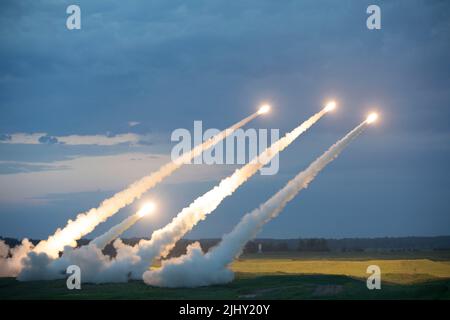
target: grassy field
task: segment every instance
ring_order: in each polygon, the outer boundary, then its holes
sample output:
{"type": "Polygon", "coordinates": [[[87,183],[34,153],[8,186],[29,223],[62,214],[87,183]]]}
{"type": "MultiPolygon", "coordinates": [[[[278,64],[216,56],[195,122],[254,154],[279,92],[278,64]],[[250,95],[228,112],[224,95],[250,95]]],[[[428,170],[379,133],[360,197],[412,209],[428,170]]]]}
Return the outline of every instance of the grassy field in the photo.
{"type": "Polygon", "coordinates": [[[262,258],[260,259],[240,259],[232,264],[232,270],[239,273],[258,275],[275,275],[279,274],[302,275],[342,275],[363,280],[368,277],[366,270],[369,265],[376,265],[380,267],[382,274],[382,281],[394,284],[411,284],[434,280],[450,279],[450,261],[432,261],[428,259],[382,259],[357,261],[355,260],[334,260],[328,259],[313,260],[315,259],[308,260],[280,258],[262,258]]]}
{"type": "Polygon", "coordinates": [[[51,281],[19,282],[11,278],[0,278],[0,299],[450,299],[450,261],[447,253],[433,253],[404,256],[391,254],[388,258],[380,255],[352,254],[336,257],[331,254],[308,254],[308,256],[283,253],[245,256],[234,262],[231,267],[236,273],[236,279],[229,284],[189,289],[171,289],[150,287],[138,281],[121,284],[83,284],[81,290],[67,291],[64,281],[51,281]],[[366,286],[366,267],[372,264],[378,265],[382,272],[382,290],[368,290],[366,286]]]}

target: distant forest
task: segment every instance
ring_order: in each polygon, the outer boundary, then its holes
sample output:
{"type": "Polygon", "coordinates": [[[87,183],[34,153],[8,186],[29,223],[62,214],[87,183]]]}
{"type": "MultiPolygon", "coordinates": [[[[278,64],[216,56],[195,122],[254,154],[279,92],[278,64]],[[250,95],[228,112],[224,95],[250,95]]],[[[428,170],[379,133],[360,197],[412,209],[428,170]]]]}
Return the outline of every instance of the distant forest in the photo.
{"type": "MultiPolygon", "coordinates": [[[[375,252],[398,251],[439,251],[450,250],[450,236],[439,236],[435,237],[396,237],[374,238],[355,238],[333,239],[318,238],[282,239],[256,239],[248,242],[244,249],[244,254],[257,253],[261,249],[262,252],[287,252],[291,251],[306,252],[375,252]]],[[[200,242],[202,248],[205,252],[216,245],[221,239],[208,239],[192,240],[182,239],[176,245],[172,251],[170,256],[178,256],[185,253],[187,245],[196,241],[200,242]]]]}
{"type": "MultiPolygon", "coordinates": [[[[333,239],[318,238],[282,239],[256,239],[248,242],[245,247],[244,253],[257,253],[261,249],[262,252],[290,252],[294,251],[301,252],[370,252],[415,251],[439,251],[450,250],[450,236],[438,236],[434,237],[395,237],[373,238],[355,238],[333,239]]],[[[178,242],[171,252],[169,256],[178,256],[185,253],[188,245],[196,241],[200,242],[202,248],[205,252],[216,245],[221,239],[203,239],[195,240],[183,239],[178,242]]],[[[20,243],[18,239],[0,237],[0,239],[5,241],[9,246],[14,246],[20,243]]],[[[124,243],[131,245],[136,244],[142,238],[132,238],[128,239],[123,239],[124,243]]],[[[115,256],[115,250],[111,244],[104,249],[105,254],[115,256]]],[[[89,239],[83,239],[78,241],[79,246],[89,243],[89,239]]],[[[30,240],[35,244],[40,240],[30,240]]]]}

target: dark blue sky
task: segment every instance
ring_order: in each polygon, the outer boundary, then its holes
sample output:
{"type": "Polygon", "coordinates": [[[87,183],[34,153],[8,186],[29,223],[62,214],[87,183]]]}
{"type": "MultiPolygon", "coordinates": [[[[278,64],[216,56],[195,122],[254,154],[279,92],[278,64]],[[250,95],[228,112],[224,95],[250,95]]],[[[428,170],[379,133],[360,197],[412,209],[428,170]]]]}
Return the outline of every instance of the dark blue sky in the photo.
{"type": "MultiPolygon", "coordinates": [[[[252,123],[251,127],[278,128],[283,134],[320,109],[327,98],[334,97],[339,103],[339,111],[328,116],[281,154],[280,171],[276,176],[257,176],[224,201],[218,210],[191,232],[188,237],[218,237],[231,229],[244,213],[259,205],[375,108],[380,112],[382,121],[362,135],[274,220],[265,227],[261,237],[325,237],[435,235],[450,234],[450,132],[448,123],[450,114],[450,36],[450,3],[446,1],[281,1],[164,1],[76,1],[82,12],[82,30],[66,30],[66,8],[72,1],[23,1],[3,0],[0,9],[0,236],[45,237],[69,218],[96,205],[105,198],[164,163],[171,150],[170,135],[175,128],[192,128],[194,120],[202,120],[206,127],[223,128],[253,112],[261,101],[268,101],[275,107],[271,114],[252,123]],[[377,3],[382,9],[382,30],[371,31],[366,28],[366,7],[377,3]]],[[[136,226],[125,235],[144,236],[171,219],[179,210],[231,172],[231,167],[188,166],[146,195],[158,199],[161,215],[136,226]]],[[[131,206],[97,229],[96,233],[105,230],[135,210],[137,206],[131,206]]]]}

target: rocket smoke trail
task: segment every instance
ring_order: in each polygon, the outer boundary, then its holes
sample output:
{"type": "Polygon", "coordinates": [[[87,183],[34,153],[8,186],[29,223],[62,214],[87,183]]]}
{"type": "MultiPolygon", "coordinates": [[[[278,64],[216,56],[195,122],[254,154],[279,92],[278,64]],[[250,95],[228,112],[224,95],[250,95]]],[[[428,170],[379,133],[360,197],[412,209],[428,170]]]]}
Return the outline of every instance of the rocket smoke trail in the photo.
{"type": "Polygon", "coordinates": [[[140,258],[140,262],[131,266],[131,278],[138,279],[148,269],[154,258],[161,256],[166,256],[180,238],[188,232],[200,221],[206,218],[206,216],[217,208],[224,198],[231,195],[234,191],[265,165],[270,162],[273,157],[283,150],[321,118],[325,114],[335,108],[327,106],[270,146],[246,165],[241,168],[236,170],[232,175],[222,180],[219,184],[209,191],[192,202],[189,206],[184,208],[171,222],[164,227],[153,232],[150,240],[141,240],[137,246],[137,254],[140,258]]]}
{"type": "Polygon", "coordinates": [[[260,110],[256,112],[228,128],[182,155],[179,158],[164,165],[158,170],[143,178],[135,182],[125,189],[117,193],[110,198],[103,201],[99,207],[91,209],[84,213],[78,214],[75,220],[69,220],[66,226],[62,229],[57,229],[55,233],[46,240],[42,241],[32,250],[37,253],[44,253],[53,258],[58,257],[58,253],[63,250],[65,246],[70,246],[75,247],[78,239],[94,230],[95,227],[116,213],[122,208],[130,204],[144,193],[170,175],[184,164],[189,162],[193,159],[201,154],[203,150],[208,149],[234,132],[234,131],[243,126],[264,112],[260,110]]]}
{"type": "Polygon", "coordinates": [[[146,212],[141,209],[135,214],[128,217],[118,224],[114,226],[105,233],[92,240],[90,243],[94,245],[101,250],[105,248],[108,244],[114,240],[131,227],[138,221],[146,215],[146,212]]]}
{"type": "Polygon", "coordinates": [[[133,226],[136,222],[142,218],[142,217],[137,214],[133,214],[125,219],[121,222],[110,229],[105,233],[92,240],[89,244],[93,244],[100,249],[104,249],[108,244],[118,237],[124,232],[133,226]]]}
{"type": "Polygon", "coordinates": [[[241,254],[246,243],[255,237],[265,224],[277,216],[291,200],[315,178],[317,174],[338,156],[352,140],[362,133],[369,121],[369,119],[362,123],[335,144],[293,179],[284,187],[258,208],[245,215],[230,233],[225,235],[219,245],[204,255],[198,242],[188,247],[187,254],[183,256],[162,262],[162,268],[144,272],[143,279],[148,284],[157,286],[174,287],[191,287],[230,282],[235,275],[227,267],[233,260],[241,254]]]}

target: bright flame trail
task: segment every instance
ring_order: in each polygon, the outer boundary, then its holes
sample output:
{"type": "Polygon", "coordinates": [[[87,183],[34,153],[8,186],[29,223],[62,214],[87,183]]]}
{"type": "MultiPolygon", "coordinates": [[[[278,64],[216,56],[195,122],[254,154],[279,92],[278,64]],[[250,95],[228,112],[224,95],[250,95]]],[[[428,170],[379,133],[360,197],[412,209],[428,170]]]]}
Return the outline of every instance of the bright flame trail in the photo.
{"type": "Polygon", "coordinates": [[[255,237],[265,224],[278,215],[291,200],[315,178],[317,174],[338,156],[353,139],[363,132],[367,125],[373,121],[374,117],[369,115],[369,118],[354,129],[330,148],[321,156],[310,164],[308,168],[300,173],[283,188],[258,208],[245,215],[230,233],[224,236],[219,245],[204,255],[198,243],[188,247],[188,254],[162,262],[162,268],[144,272],[143,279],[148,284],[157,286],[178,287],[194,287],[227,282],[231,281],[235,275],[227,267],[233,260],[241,254],[246,243],[255,237]]]}
{"type": "Polygon", "coordinates": [[[192,202],[189,206],[185,208],[168,224],[164,227],[153,232],[150,240],[141,240],[137,246],[137,255],[141,258],[140,263],[136,264],[132,267],[132,278],[140,278],[144,272],[148,269],[154,258],[161,256],[166,256],[180,238],[189,231],[200,221],[206,218],[206,216],[217,208],[224,198],[231,195],[234,191],[265,165],[274,157],[314,124],[325,114],[330,111],[328,107],[326,107],[311,117],[261,153],[260,155],[251,160],[248,164],[237,170],[230,176],[222,180],[219,184],[209,191],[192,202]]]}
{"type": "Polygon", "coordinates": [[[124,207],[130,204],[144,193],[170,175],[184,164],[189,162],[206,150],[233,133],[235,131],[260,115],[260,110],[240,121],[229,128],[224,130],[218,134],[199,145],[195,147],[190,151],[180,156],[179,158],[164,165],[157,171],[135,182],[124,190],[117,193],[110,198],[103,201],[98,208],[93,208],[86,212],[78,215],[75,220],[69,220],[66,226],[62,229],[57,229],[55,233],[46,240],[42,241],[34,248],[34,252],[40,253],[43,252],[53,258],[57,258],[59,252],[63,250],[65,246],[70,246],[75,247],[78,239],[94,230],[97,225],[105,221],[124,207]]]}
{"type": "Polygon", "coordinates": [[[141,219],[154,211],[155,207],[154,203],[147,203],[135,214],[128,217],[118,224],[113,227],[105,233],[89,242],[94,245],[98,248],[102,250],[111,242],[121,235],[124,232],[133,226],[137,222],[141,219]]]}

